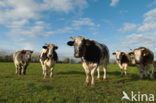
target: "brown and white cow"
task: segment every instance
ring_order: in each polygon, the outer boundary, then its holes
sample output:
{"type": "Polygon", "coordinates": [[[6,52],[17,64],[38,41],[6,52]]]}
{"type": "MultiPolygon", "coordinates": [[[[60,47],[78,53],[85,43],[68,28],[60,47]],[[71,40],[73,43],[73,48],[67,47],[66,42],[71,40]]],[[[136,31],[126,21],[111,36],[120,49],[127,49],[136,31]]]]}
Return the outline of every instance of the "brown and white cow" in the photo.
{"type": "Polygon", "coordinates": [[[117,51],[113,53],[112,54],[116,56],[116,59],[119,66],[121,70],[121,76],[128,74],[127,73],[127,69],[129,62],[130,64],[131,59],[128,53],[128,52],[121,51],[117,51]]]}
{"type": "Polygon", "coordinates": [[[57,60],[58,60],[58,58],[57,54],[55,50],[59,48],[54,44],[46,44],[45,46],[44,44],[42,51],[41,49],[40,56],[39,57],[43,72],[44,78],[45,79],[48,74],[48,68],[51,68],[50,78],[51,77],[53,76],[53,70],[57,60]]]}
{"type": "Polygon", "coordinates": [[[86,79],[85,84],[88,85],[89,83],[89,73],[91,68],[91,78],[92,76],[91,86],[95,85],[94,80],[94,75],[96,68],[98,73],[98,74],[97,78],[100,79],[100,73],[99,66],[101,65],[103,66],[104,74],[103,79],[106,79],[106,75],[107,65],[109,62],[109,51],[106,45],[98,43],[99,42],[92,40],[87,39],[89,38],[79,37],[70,37],[74,40],[72,41],[70,41],[66,43],[70,46],[74,46],[74,56],[77,58],[81,58],[82,62],[82,65],[85,71],[86,75],[86,79]]]}
{"type": "Polygon", "coordinates": [[[135,57],[135,61],[138,69],[140,79],[141,79],[145,76],[147,76],[147,72],[149,72],[150,76],[150,79],[153,79],[152,69],[154,58],[154,53],[152,51],[145,47],[140,47],[138,48],[137,48],[133,50],[129,54],[135,57]]]}

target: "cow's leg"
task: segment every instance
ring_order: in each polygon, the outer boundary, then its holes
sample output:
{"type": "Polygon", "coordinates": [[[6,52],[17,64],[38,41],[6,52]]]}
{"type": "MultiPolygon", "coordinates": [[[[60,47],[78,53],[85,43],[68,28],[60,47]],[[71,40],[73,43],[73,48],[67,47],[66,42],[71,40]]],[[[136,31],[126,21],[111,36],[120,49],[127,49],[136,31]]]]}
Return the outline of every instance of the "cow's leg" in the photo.
{"type": "Polygon", "coordinates": [[[123,63],[122,66],[119,62],[118,66],[119,65],[121,72],[121,76],[123,76],[123,63]]]}
{"type": "Polygon", "coordinates": [[[107,69],[107,65],[106,63],[103,67],[104,74],[103,77],[104,81],[106,79],[106,75],[107,69]]]}
{"type": "Polygon", "coordinates": [[[44,67],[44,78],[45,80],[48,74],[48,68],[45,64],[44,67]]]}
{"type": "Polygon", "coordinates": [[[147,72],[149,68],[146,66],[145,68],[144,66],[143,75],[143,76],[147,77],[147,75],[148,77],[147,72]]]}
{"type": "Polygon", "coordinates": [[[89,82],[89,67],[85,64],[87,63],[83,63],[82,65],[84,69],[86,74],[86,78],[85,85],[88,86],[89,82]]]}
{"type": "Polygon", "coordinates": [[[138,72],[140,80],[141,79],[143,79],[143,76],[144,70],[143,66],[139,65],[137,66],[138,68],[138,72]]]}
{"type": "Polygon", "coordinates": [[[100,80],[100,67],[98,65],[97,72],[97,79],[100,80]]]}
{"type": "Polygon", "coordinates": [[[98,66],[94,67],[91,71],[91,78],[92,76],[91,86],[94,86],[95,85],[94,78],[95,70],[99,67],[98,66]]]}
{"type": "Polygon", "coordinates": [[[150,79],[153,79],[152,69],[152,65],[151,63],[148,67],[149,67],[148,71],[149,69],[150,79]]]}
{"type": "Polygon", "coordinates": [[[40,61],[42,69],[43,72],[42,72],[44,76],[44,63],[41,58],[40,61]]]}
{"type": "Polygon", "coordinates": [[[23,74],[26,75],[26,70],[28,65],[25,65],[23,68],[23,74]]]}
{"type": "Polygon", "coordinates": [[[53,71],[54,67],[51,68],[50,78],[54,77],[53,76],[53,71]]]}
{"type": "Polygon", "coordinates": [[[19,75],[21,75],[22,69],[22,64],[20,64],[19,67],[19,75]]]}
{"type": "Polygon", "coordinates": [[[16,74],[18,74],[18,72],[19,66],[17,65],[15,65],[16,69],[16,74]]]}
{"type": "Polygon", "coordinates": [[[127,75],[127,64],[124,64],[124,74],[127,75]]]}

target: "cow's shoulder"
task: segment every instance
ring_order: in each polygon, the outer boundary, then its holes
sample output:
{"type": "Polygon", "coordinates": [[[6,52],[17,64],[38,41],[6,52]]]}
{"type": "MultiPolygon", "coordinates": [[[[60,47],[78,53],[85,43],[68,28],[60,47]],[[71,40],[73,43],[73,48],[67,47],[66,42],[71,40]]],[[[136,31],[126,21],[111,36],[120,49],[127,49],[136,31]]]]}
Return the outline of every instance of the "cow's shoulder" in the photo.
{"type": "Polygon", "coordinates": [[[97,45],[95,41],[91,40],[90,43],[90,45],[86,47],[86,51],[85,54],[84,59],[89,62],[99,62],[101,55],[101,50],[98,45],[97,45]]]}

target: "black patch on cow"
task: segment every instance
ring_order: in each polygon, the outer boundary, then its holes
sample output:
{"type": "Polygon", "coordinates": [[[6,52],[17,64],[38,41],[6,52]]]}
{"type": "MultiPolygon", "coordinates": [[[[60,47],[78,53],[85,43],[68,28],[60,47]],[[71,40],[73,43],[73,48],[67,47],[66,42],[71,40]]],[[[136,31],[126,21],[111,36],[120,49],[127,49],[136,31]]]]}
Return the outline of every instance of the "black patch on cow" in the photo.
{"type": "Polygon", "coordinates": [[[142,51],[142,59],[143,65],[150,64],[152,64],[154,59],[154,57],[152,53],[147,49],[146,49],[142,51]]]}
{"type": "Polygon", "coordinates": [[[67,45],[72,46],[74,45],[74,41],[69,41],[68,40],[67,45]]]}
{"type": "Polygon", "coordinates": [[[42,48],[47,49],[48,47],[47,46],[43,46],[42,48]]]}
{"type": "Polygon", "coordinates": [[[84,54],[84,59],[89,62],[95,63],[99,63],[100,61],[101,56],[102,56],[100,48],[96,45],[95,46],[95,42],[94,41],[90,41],[90,43],[87,47],[86,45],[86,50],[84,54]]]}
{"type": "Polygon", "coordinates": [[[58,57],[56,51],[54,51],[53,54],[53,58],[56,62],[58,59],[58,57]]]}
{"type": "Polygon", "coordinates": [[[126,54],[122,54],[121,59],[121,64],[126,63],[130,62],[129,61],[129,60],[126,54]]]}
{"type": "Polygon", "coordinates": [[[102,58],[105,59],[103,58],[108,58],[108,63],[109,61],[109,51],[106,45],[102,44],[99,45],[102,47],[102,51],[101,51],[103,55],[102,58]]]}
{"type": "Polygon", "coordinates": [[[22,54],[26,54],[26,50],[22,50],[21,52],[22,54]]]}

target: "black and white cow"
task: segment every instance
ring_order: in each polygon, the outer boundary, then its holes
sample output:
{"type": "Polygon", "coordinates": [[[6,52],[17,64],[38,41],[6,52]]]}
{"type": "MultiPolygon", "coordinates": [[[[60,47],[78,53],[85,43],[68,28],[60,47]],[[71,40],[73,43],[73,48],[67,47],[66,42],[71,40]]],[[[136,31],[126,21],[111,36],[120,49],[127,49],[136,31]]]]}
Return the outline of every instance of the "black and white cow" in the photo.
{"type": "Polygon", "coordinates": [[[21,51],[16,51],[13,55],[13,59],[16,69],[16,74],[22,75],[21,74],[22,72],[25,76],[27,67],[28,66],[30,61],[31,61],[31,56],[33,52],[34,51],[28,50],[19,50],[21,51]]]}
{"type": "Polygon", "coordinates": [[[58,60],[58,58],[57,54],[55,50],[59,48],[54,44],[45,44],[47,45],[43,46],[43,48],[40,53],[40,56],[39,57],[43,72],[44,78],[45,79],[48,74],[48,68],[51,68],[50,78],[51,77],[53,76],[53,70],[57,60],[58,60]]]}
{"type": "Polygon", "coordinates": [[[106,45],[98,43],[99,42],[92,40],[87,39],[89,38],[79,37],[70,37],[74,40],[72,41],[70,41],[66,43],[70,46],[74,46],[74,56],[77,58],[81,58],[82,62],[82,65],[85,71],[86,75],[86,80],[85,82],[87,86],[89,83],[89,73],[91,68],[91,78],[92,76],[91,86],[95,85],[94,80],[94,75],[96,68],[98,73],[98,74],[97,78],[100,79],[100,73],[99,66],[101,65],[103,66],[104,74],[103,79],[106,79],[106,75],[107,65],[109,62],[109,51],[106,45]]]}
{"type": "Polygon", "coordinates": [[[145,47],[141,47],[137,48],[133,50],[129,54],[135,57],[135,61],[138,68],[139,76],[141,80],[143,77],[143,76],[147,76],[147,72],[149,72],[150,76],[150,79],[153,79],[152,69],[154,58],[154,53],[152,51],[145,47]]]}
{"type": "Polygon", "coordinates": [[[119,51],[115,51],[117,52],[111,53],[116,56],[116,59],[119,66],[121,70],[121,75],[122,77],[124,73],[125,76],[127,73],[127,68],[130,61],[130,58],[128,52],[119,51]]]}

